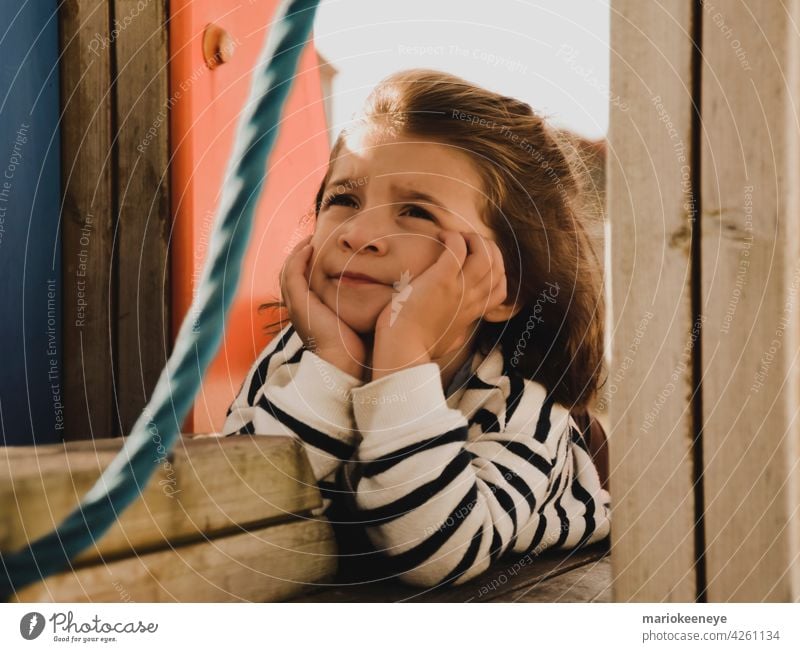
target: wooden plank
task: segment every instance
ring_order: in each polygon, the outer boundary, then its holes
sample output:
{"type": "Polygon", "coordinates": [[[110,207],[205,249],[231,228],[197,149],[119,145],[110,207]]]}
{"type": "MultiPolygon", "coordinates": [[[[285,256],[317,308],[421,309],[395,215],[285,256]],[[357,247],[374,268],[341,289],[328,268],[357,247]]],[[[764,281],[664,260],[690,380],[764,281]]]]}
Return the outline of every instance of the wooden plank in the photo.
{"type": "Polygon", "coordinates": [[[113,432],[112,403],[113,374],[111,352],[114,315],[111,294],[111,269],[114,210],[112,191],[110,52],[103,44],[109,37],[109,9],[106,0],[65,0],[60,8],[62,127],[62,180],[63,193],[62,224],[63,335],[64,361],[63,380],[65,415],[65,438],[70,439],[83,436],[108,437],[113,432]]]}
{"type": "Polygon", "coordinates": [[[0,25],[4,26],[2,39],[3,63],[0,67],[0,151],[2,155],[0,190],[0,302],[4,314],[0,322],[0,359],[3,363],[0,378],[0,445],[42,444],[60,441],[64,430],[62,384],[59,376],[62,365],[61,328],[61,237],[59,211],[61,203],[59,156],[59,123],[58,24],[55,0],[41,0],[35,3],[0,2],[0,25]]]}
{"type": "Polygon", "coordinates": [[[798,399],[798,287],[800,283],[800,209],[797,186],[800,152],[797,108],[800,103],[800,81],[798,75],[800,3],[794,0],[779,4],[716,0],[703,14],[702,110],[704,129],[702,156],[702,293],[708,320],[703,332],[703,453],[708,601],[793,602],[800,598],[800,569],[798,565],[798,399]]]}
{"type": "Polygon", "coordinates": [[[355,583],[347,580],[346,560],[342,559],[337,576],[332,582],[333,587],[314,592],[310,592],[291,601],[300,602],[507,602],[507,596],[541,584],[557,576],[593,563],[607,555],[608,549],[606,543],[600,542],[583,549],[567,551],[559,550],[548,550],[538,555],[515,555],[503,560],[478,577],[460,586],[437,588],[427,588],[410,586],[395,579],[355,583]]]}
{"type": "Polygon", "coordinates": [[[575,603],[612,602],[612,570],[610,557],[607,556],[599,560],[539,582],[525,588],[503,596],[502,602],[543,603],[575,603]]]}
{"type": "Polygon", "coordinates": [[[171,349],[169,299],[169,274],[168,247],[170,227],[169,182],[169,120],[167,3],[163,0],[142,5],[141,0],[114,0],[113,7],[116,24],[123,25],[114,42],[116,67],[115,76],[115,112],[117,164],[116,190],[118,214],[115,263],[117,272],[117,346],[116,405],[119,416],[119,434],[128,434],[149,398],[171,349]]]}
{"type": "Polygon", "coordinates": [[[307,519],[160,551],[56,575],[20,591],[15,597],[15,602],[192,602],[279,601],[298,594],[314,584],[328,580],[336,571],[335,544],[329,522],[312,519],[307,519]]]}
{"type": "MultiPolygon", "coordinates": [[[[92,547],[77,557],[78,563],[123,556],[246,526],[286,520],[322,505],[321,498],[303,449],[296,440],[283,436],[237,436],[184,439],[167,459],[154,443],[153,454],[160,464],[139,499],[121,514],[119,521],[92,547]]],[[[94,483],[122,445],[123,437],[112,440],[73,442],[67,447],[60,445],[0,449],[0,550],[16,550],[53,529],[77,504],[94,483]]]]}
{"type": "Polygon", "coordinates": [[[694,525],[695,503],[692,452],[692,362],[697,338],[691,304],[691,258],[692,208],[690,188],[692,169],[692,3],[688,0],[659,3],[618,0],[612,4],[611,35],[611,94],[623,99],[629,110],[611,109],[608,154],[608,214],[611,222],[612,360],[609,374],[616,388],[609,401],[609,445],[614,512],[612,563],[615,601],[694,601],[696,595],[694,525]]]}

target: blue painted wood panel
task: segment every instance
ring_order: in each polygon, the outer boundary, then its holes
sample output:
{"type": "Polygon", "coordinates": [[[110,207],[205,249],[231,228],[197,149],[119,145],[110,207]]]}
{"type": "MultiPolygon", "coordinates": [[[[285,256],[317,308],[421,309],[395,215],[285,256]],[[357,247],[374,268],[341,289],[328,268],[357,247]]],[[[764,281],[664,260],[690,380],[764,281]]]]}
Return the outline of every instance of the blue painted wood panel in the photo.
{"type": "Polygon", "coordinates": [[[58,41],[57,3],[53,0],[17,3],[3,0],[0,4],[0,434],[0,444],[15,445],[61,441],[63,432],[62,388],[60,383],[61,357],[61,270],[59,228],[60,176],[58,41]]]}

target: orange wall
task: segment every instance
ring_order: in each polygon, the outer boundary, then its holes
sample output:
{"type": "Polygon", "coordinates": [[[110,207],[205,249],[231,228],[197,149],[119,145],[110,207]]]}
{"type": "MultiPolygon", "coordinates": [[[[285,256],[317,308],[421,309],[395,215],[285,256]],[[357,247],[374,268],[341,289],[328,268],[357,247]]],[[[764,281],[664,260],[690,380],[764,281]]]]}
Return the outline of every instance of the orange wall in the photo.
{"type": "MultiPolygon", "coordinates": [[[[275,0],[256,0],[234,4],[208,0],[173,0],[170,4],[170,83],[173,233],[171,238],[173,341],[189,308],[207,252],[214,215],[221,196],[221,184],[233,143],[238,115],[249,94],[251,73],[264,44],[267,28],[279,3],[275,0]],[[201,34],[210,21],[226,29],[237,44],[231,60],[211,71],[204,65],[201,34]]],[[[257,312],[258,305],[279,295],[279,270],[292,245],[314,229],[311,221],[300,222],[311,210],[316,189],[323,176],[329,151],[316,54],[311,42],[303,52],[269,164],[269,178],[259,203],[250,246],[244,262],[239,289],[229,313],[224,341],[207,373],[183,432],[212,432],[221,429],[226,411],[252,362],[271,338],[262,328],[274,313],[257,312]]]]}

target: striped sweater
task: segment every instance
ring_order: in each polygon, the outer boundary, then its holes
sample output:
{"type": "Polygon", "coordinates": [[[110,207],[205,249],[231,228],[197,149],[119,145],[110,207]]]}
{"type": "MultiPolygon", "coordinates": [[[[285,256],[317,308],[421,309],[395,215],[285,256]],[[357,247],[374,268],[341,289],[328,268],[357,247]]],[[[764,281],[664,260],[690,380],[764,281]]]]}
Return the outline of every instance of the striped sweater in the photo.
{"type": "Polygon", "coordinates": [[[382,560],[382,576],[396,575],[406,583],[427,587],[463,583],[483,573],[496,560],[507,553],[538,553],[549,548],[574,548],[604,539],[610,532],[610,496],[602,484],[577,425],[565,407],[551,400],[541,384],[523,377],[505,363],[498,347],[485,356],[477,351],[445,393],[438,364],[431,362],[401,370],[368,383],[345,373],[306,348],[291,323],[266,345],[247,375],[227,415],[222,434],[288,435],[302,440],[324,501],[315,516],[351,515],[382,560]]]}

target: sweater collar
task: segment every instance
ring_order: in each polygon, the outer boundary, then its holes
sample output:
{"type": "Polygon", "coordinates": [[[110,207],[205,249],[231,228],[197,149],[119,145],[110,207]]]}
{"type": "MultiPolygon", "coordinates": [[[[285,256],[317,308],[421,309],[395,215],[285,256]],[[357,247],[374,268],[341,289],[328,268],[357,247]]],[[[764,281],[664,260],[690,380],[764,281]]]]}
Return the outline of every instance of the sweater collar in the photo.
{"type": "Polygon", "coordinates": [[[482,354],[478,348],[473,354],[456,373],[445,393],[448,398],[457,392],[462,388],[467,389],[478,389],[489,390],[498,388],[504,373],[504,363],[500,345],[492,348],[487,356],[482,354]]]}

